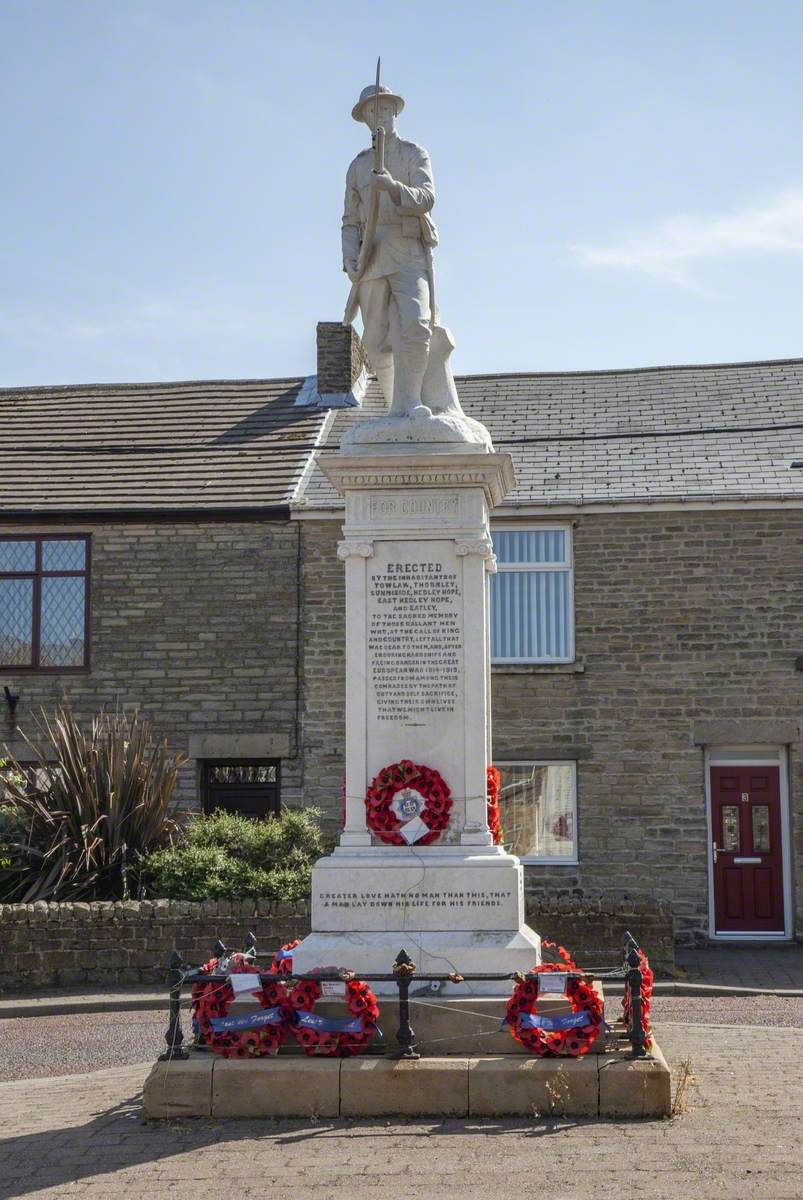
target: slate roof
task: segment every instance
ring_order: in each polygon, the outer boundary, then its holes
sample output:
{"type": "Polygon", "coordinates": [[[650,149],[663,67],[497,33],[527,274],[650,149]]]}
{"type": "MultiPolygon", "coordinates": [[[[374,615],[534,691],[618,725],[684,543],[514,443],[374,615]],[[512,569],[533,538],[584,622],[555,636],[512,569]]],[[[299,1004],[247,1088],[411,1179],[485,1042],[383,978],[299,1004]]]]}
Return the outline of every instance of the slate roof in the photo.
{"type": "Polygon", "coordinates": [[[0,389],[0,515],[59,512],[130,512],[286,509],[320,435],[328,413],[314,408],[295,408],[294,403],[303,379],[279,379],[263,381],[226,381],[0,389]]]}
{"type": "MultiPolygon", "coordinates": [[[[333,412],[294,405],[304,379],[285,379],[0,389],[0,518],[51,513],[287,512],[289,506],[303,510],[338,509],[342,501],[310,460],[317,446],[335,449],[348,426],[382,411],[381,395],[374,379],[360,408],[333,412]]],[[[788,465],[803,460],[803,359],[752,363],[592,372],[465,376],[456,380],[464,409],[487,425],[498,450],[512,453],[519,486],[503,507],[696,500],[726,501],[803,499],[803,469],[788,465]]]]}
{"type": "MultiPolygon", "coordinates": [[[[803,461],[803,359],[749,363],[591,372],[468,376],[456,378],[463,409],[487,425],[496,449],[513,455],[518,485],[503,507],[636,503],[685,500],[724,501],[803,499],[803,469],[790,468],[790,461],[803,461]]],[[[335,449],[347,427],[382,409],[377,384],[373,381],[361,411],[350,410],[337,414],[327,437],[326,449],[335,449]]],[[[342,502],[318,469],[314,469],[303,489],[303,508],[337,509],[342,502]]]]}

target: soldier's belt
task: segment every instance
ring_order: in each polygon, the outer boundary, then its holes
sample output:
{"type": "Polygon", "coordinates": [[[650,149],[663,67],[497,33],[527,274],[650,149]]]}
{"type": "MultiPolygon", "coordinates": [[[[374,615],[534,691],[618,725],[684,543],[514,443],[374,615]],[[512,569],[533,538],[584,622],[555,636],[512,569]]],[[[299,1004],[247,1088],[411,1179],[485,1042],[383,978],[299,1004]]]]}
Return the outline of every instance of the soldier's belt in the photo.
{"type": "Polygon", "coordinates": [[[402,236],[412,238],[421,238],[421,226],[419,218],[415,215],[410,217],[402,217],[398,220],[392,221],[379,222],[376,227],[378,231],[385,228],[392,229],[397,229],[401,231],[402,236]]]}

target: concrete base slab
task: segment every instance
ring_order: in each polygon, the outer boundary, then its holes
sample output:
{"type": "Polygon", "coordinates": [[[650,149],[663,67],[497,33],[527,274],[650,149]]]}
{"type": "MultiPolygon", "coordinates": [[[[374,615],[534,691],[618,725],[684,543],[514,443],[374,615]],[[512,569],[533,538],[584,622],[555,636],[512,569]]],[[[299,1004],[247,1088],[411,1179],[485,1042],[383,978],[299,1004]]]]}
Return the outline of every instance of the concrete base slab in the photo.
{"type": "Polygon", "coordinates": [[[155,1064],[144,1088],[144,1117],[151,1119],[186,1117],[286,1118],[408,1116],[468,1117],[531,1116],[582,1116],[653,1118],[668,1116],[671,1109],[671,1076],[659,1047],[653,1046],[652,1059],[633,1060],[618,1046],[604,1055],[588,1055],[578,1059],[526,1057],[519,1055],[424,1057],[414,1060],[367,1057],[336,1059],[292,1056],[228,1060],[213,1054],[192,1054],[189,1060],[155,1064]]]}

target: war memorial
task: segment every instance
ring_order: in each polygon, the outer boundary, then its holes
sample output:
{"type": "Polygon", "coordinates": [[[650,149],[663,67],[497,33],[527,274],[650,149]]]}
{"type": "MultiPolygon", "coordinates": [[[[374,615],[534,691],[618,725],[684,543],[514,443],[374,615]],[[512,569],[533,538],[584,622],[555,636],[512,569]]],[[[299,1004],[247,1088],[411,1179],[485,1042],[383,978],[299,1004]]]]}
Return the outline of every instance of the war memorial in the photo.
{"type": "Polygon", "coordinates": [[[431,216],[435,195],[429,155],[396,131],[404,100],[381,83],[362,90],[351,115],[370,128],[372,143],[348,168],[342,232],[343,265],[351,286],[343,324],[362,316],[364,347],[385,399],[387,414],[356,423],[337,452],[320,453],[317,465],[346,501],[343,535],[337,549],[346,576],[346,733],[343,829],[337,845],[313,870],[310,936],[275,953],[268,967],[254,946],[234,954],[221,945],[205,968],[192,968],[175,955],[168,1047],[144,1089],[146,1116],[320,1116],[561,1114],[656,1117],[669,1112],[669,1072],[648,1026],[652,974],[645,954],[622,927],[623,963],[576,965],[569,951],[549,946],[525,923],[522,866],[501,844],[491,750],[489,580],[496,567],[488,517],[515,484],[511,457],[495,451],[486,428],[464,414],[449,363],[455,342],[437,307],[433,253],[439,237],[431,216]],[[622,1019],[605,1024],[602,987],[605,969],[626,983],[622,1019]],[[195,1045],[188,1051],[181,1028],[182,986],[193,1001],[195,1045]]]}

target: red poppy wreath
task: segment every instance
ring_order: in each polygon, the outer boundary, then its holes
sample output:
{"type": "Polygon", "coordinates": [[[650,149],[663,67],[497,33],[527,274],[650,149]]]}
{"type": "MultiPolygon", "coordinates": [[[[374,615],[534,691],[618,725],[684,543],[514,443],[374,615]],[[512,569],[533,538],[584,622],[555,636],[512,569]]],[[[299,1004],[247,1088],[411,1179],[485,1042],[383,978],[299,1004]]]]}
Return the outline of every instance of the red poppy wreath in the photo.
{"type": "Polygon", "coordinates": [[[438,771],[405,759],[381,770],[372,781],[365,798],[368,827],[385,843],[392,845],[431,844],[448,826],[452,803],[450,790],[438,771]]]}
{"type": "MultiPolygon", "coordinates": [[[[550,1055],[580,1056],[588,1053],[603,1027],[602,1001],[590,982],[569,974],[566,981],[566,994],[572,1009],[571,1015],[538,1016],[537,1011],[538,988],[535,980],[520,979],[508,1003],[506,1021],[513,1037],[533,1054],[541,1056],[550,1055]]],[[[534,968],[531,974],[568,970],[566,963],[550,963],[534,968]]]]}
{"type": "Polygon", "coordinates": [[[316,1003],[323,993],[320,983],[309,979],[298,982],[290,995],[290,1007],[295,1010],[292,1027],[293,1034],[308,1056],[352,1057],[361,1053],[376,1036],[379,1007],[376,997],[368,985],[355,977],[345,980],[346,1004],[350,1017],[343,1019],[319,1016],[315,1011],[316,1003]]]}
{"type": "MultiPolygon", "coordinates": [[[[228,979],[219,978],[194,984],[192,994],[194,1020],[205,1044],[215,1052],[225,1057],[249,1057],[273,1054],[288,1037],[292,1013],[285,984],[271,982],[260,988],[256,980],[254,997],[265,1012],[229,1018],[229,1009],[235,993],[228,979]]],[[[259,974],[260,968],[240,954],[233,954],[228,969],[230,974],[248,973],[259,974]]],[[[210,975],[218,969],[218,958],[211,958],[201,970],[210,975]]]]}

